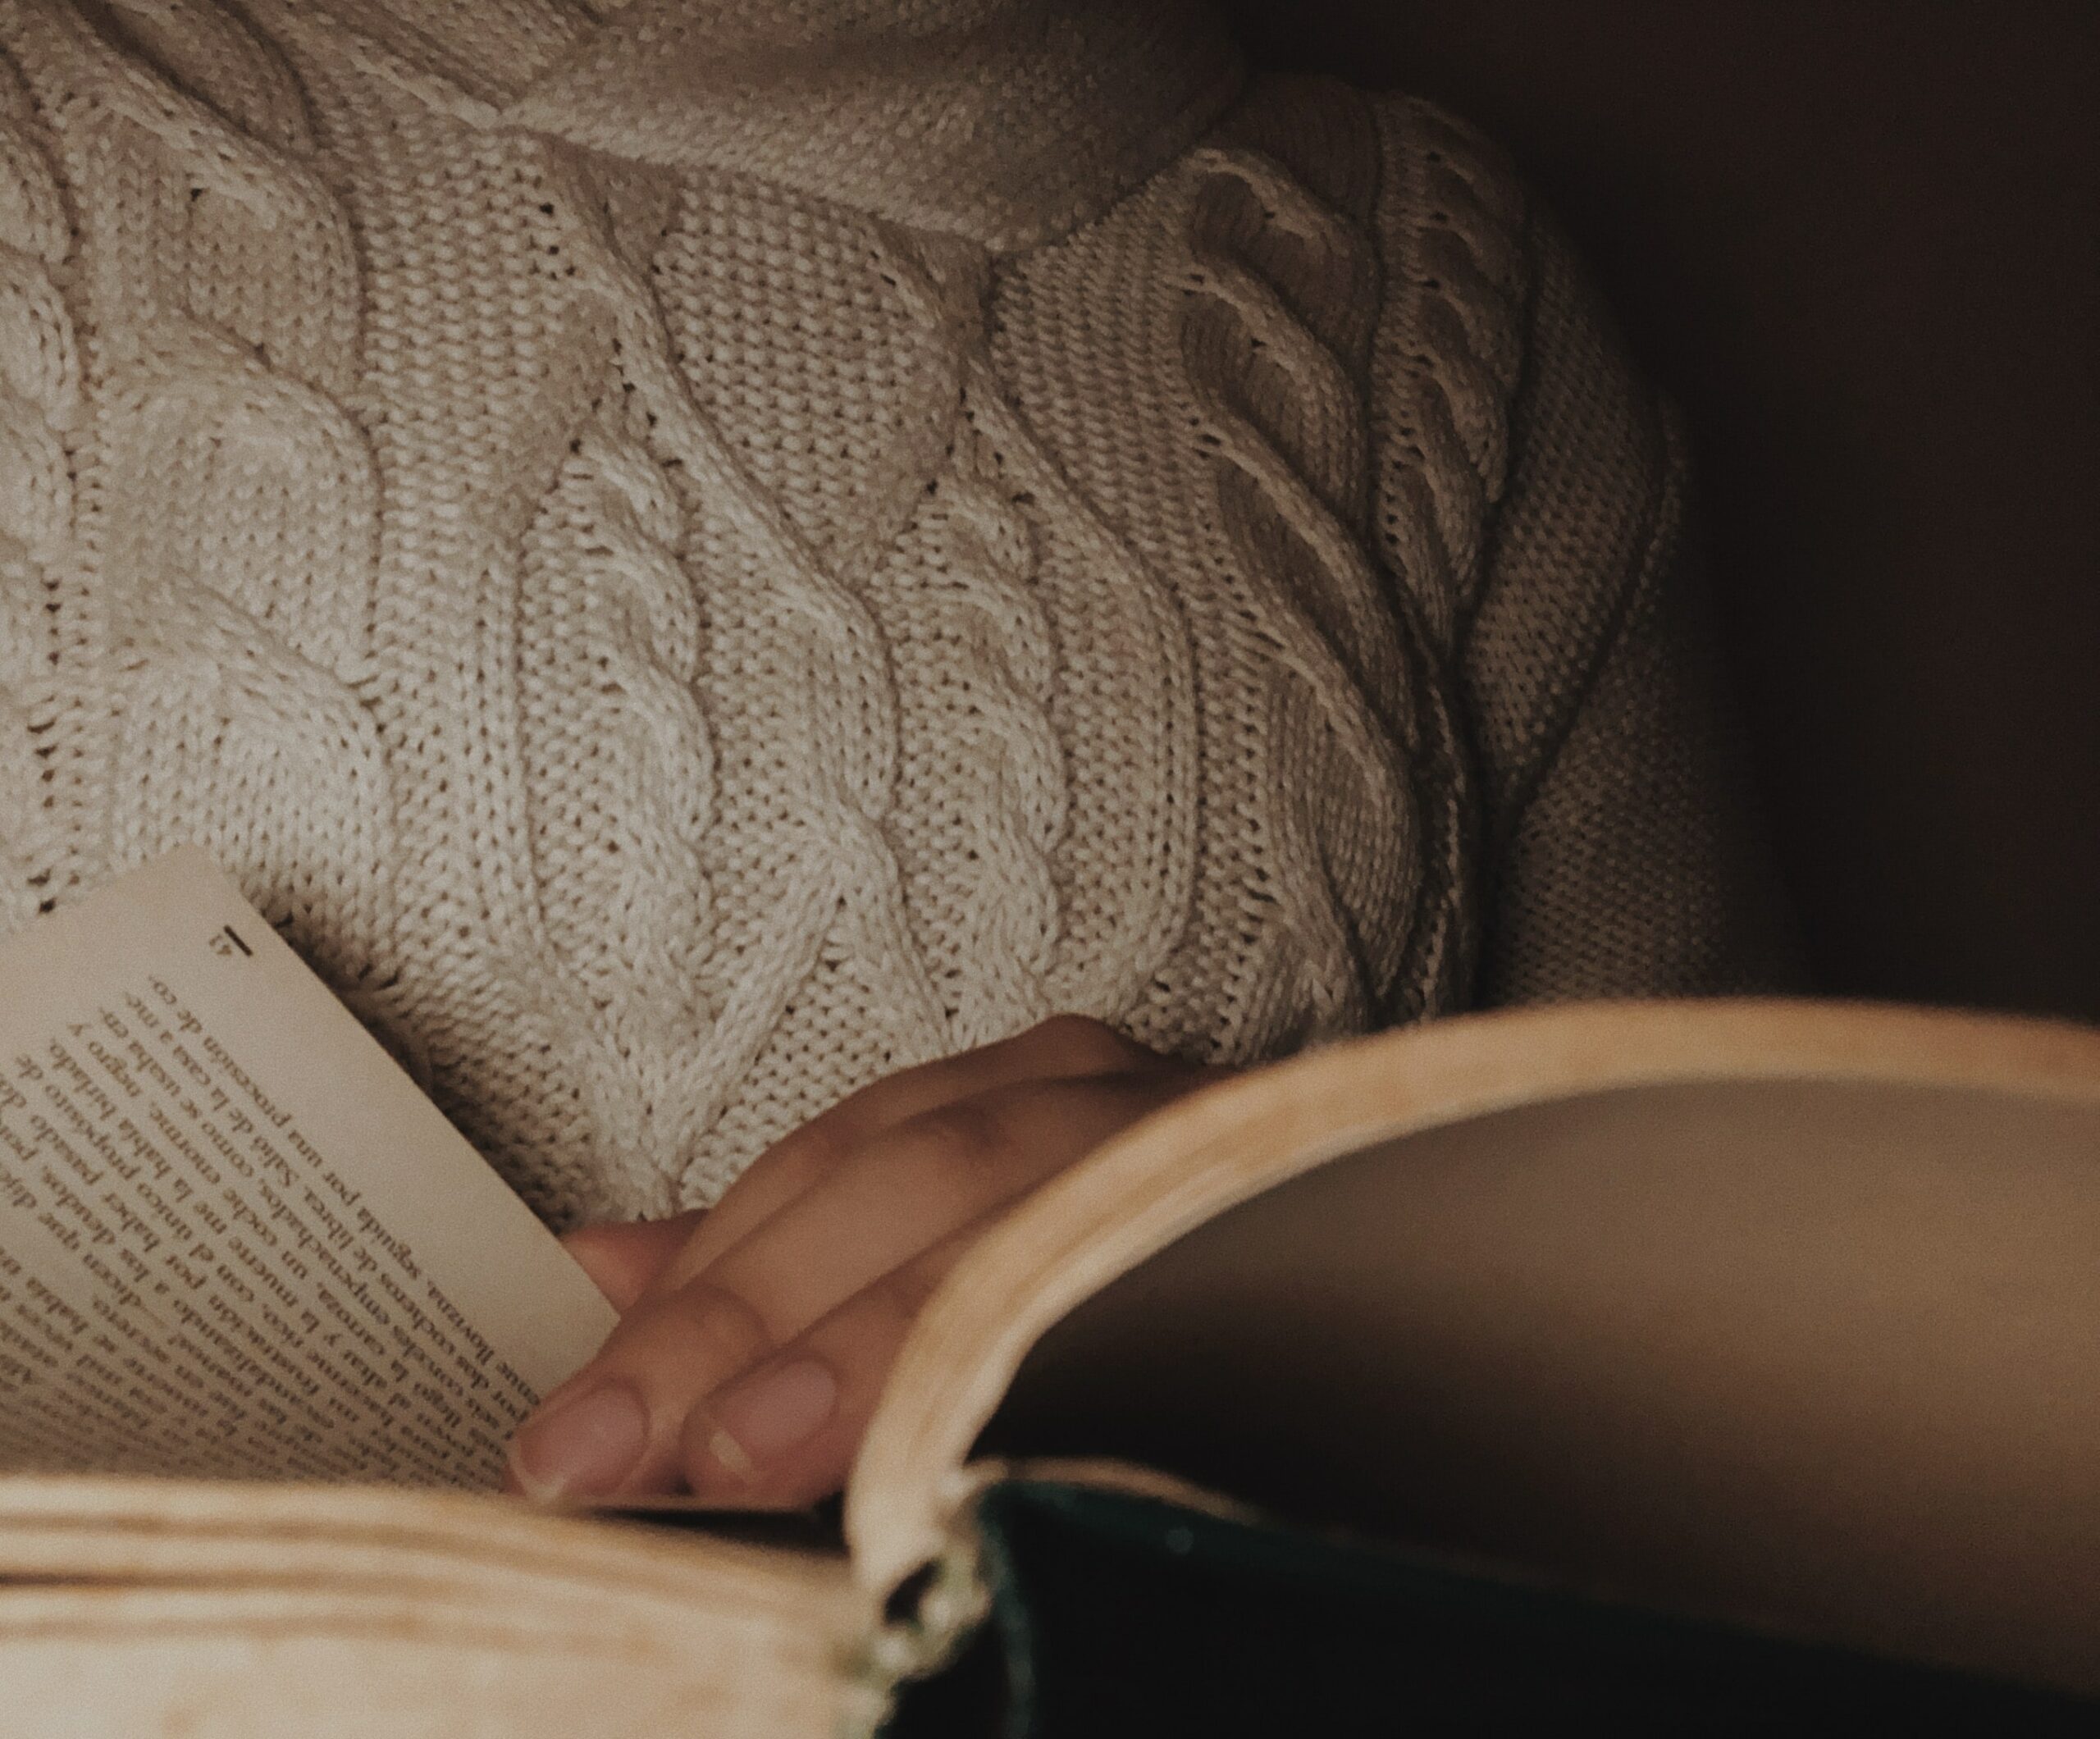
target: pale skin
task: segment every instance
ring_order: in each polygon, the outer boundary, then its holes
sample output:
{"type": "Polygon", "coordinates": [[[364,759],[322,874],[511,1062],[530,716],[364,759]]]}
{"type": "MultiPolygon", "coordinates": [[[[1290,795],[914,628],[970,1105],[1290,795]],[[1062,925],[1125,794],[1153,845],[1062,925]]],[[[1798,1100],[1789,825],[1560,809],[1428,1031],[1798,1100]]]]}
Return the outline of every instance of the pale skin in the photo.
{"type": "Polygon", "coordinates": [[[780,1142],[754,1163],[710,1211],[573,1232],[566,1244],[621,1312],[618,1326],[593,1361],[552,1394],[521,1430],[511,1451],[510,1488],[546,1500],[624,1499],[687,1493],[732,1507],[785,1508],[811,1503],[841,1487],[889,1369],[918,1309],[972,1241],[1016,1203],[1122,1129],[1220,1073],[1161,1057],[1092,1020],[1066,1015],[999,1043],[906,1070],[858,1092],[780,1142]]]}

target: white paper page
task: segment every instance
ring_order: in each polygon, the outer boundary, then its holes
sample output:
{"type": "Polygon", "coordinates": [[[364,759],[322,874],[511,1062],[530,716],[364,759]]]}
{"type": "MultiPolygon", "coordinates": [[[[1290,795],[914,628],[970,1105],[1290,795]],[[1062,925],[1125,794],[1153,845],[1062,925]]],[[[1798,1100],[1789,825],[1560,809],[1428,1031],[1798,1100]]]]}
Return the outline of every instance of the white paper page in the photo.
{"type": "Polygon", "coordinates": [[[0,1470],[134,1472],[224,1477],[341,1478],[482,1487],[496,1482],[506,1439],[539,1397],[587,1359],[614,1323],[614,1312],[556,1240],[201,851],[182,850],[137,871],[0,946],[0,1470]]]}

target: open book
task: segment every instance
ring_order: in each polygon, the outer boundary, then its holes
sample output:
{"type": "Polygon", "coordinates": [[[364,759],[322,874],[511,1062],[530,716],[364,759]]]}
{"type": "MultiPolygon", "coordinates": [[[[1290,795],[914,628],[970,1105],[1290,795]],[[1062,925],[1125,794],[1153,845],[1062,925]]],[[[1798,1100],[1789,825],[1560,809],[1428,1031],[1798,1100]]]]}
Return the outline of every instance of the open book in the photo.
{"type": "Polygon", "coordinates": [[[611,1314],[563,1250],[208,860],[180,851],[0,946],[0,1705],[13,1732],[793,1734],[1257,1730],[1288,1696],[1304,1731],[1380,1730],[1428,1705],[1477,1732],[1535,1692],[1555,1709],[1682,1716],[1680,1694],[1906,1714],[1914,1732],[2090,1724],[2100,1644],[2100,1034],[2048,1023],[1790,1002],[1600,1006],[1459,1019],[1325,1050],[1205,1091],[1134,1130],[1029,1199],[971,1252],[919,1320],[866,1439],[836,1539],[819,1520],[545,1514],[491,1494],[509,1430],[597,1345],[611,1314]]]}

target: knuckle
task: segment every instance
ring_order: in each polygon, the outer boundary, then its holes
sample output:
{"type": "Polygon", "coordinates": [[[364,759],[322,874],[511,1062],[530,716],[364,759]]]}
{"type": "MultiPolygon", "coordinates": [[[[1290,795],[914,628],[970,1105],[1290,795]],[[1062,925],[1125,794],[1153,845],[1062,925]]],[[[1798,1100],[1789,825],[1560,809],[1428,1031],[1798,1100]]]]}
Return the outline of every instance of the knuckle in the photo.
{"type": "Polygon", "coordinates": [[[1009,1148],[1016,1143],[1016,1132],[1030,1131],[1039,1136],[1043,1130],[1054,1128],[1077,1102],[1098,1089],[1093,1081],[1078,1082],[1065,1078],[1029,1079],[1011,1083],[980,1098],[978,1107],[979,1113],[1004,1132],[1004,1139],[1009,1148]]]}
{"type": "Polygon", "coordinates": [[[933,1110],[914,1120],[904,1133],[917,1162],[942,1175],[971,1175],[998,1164],[1007,1153],[1011,1140],[1006,1116],[983,1097],[960,1101],[933,1110]]]}
{"type": "Polygon", "coordinates": [[[1067,1012],[1050,1016],[1022,1034],[1022,1042],[1057,1061],[1089,1072],[1111,1072],[1130,1068],[1147,1052],[1112,1026],[1092,1016],[1067,1012]]]}
{"type": "Polygon", "coordinates": [[[739,1370],[770,1352],[774,1340],[760,1313],[743,1299],[719,1285],[692,1281],[666,1301],[675,1304],[679,1316],[681,1339],[688,1343],[692,1353],[712,1370],[739,1370]]]}
{"type": "Polygon", "coordinates": [[[851,1152],[861,1107],[855,1103],[861,1095],[855,1095],[834,1107],[830,1116],[804,1123],[778,1139],[736,1180],[739,1183],[749,1179],[799,1186],[829,1175],[843,1165],[851,1152]]]}

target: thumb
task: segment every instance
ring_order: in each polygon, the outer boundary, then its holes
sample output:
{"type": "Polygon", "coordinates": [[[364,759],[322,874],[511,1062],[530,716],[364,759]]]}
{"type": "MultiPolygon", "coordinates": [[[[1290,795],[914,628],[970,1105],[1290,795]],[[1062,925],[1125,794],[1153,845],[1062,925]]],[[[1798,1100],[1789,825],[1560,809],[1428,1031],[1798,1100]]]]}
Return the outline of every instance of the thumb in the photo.
{"type": "Polygon", "coordinates": [[[564,1235],[562,1244],[619,1312],[630,1308],[694,1232],[706,1211],[697,1208],[664,1220],[609,1223],[582,1228],[564,1235]]]}

